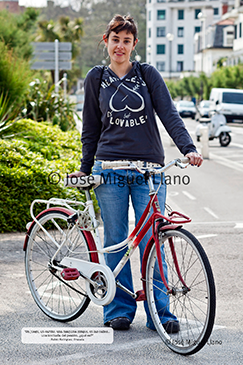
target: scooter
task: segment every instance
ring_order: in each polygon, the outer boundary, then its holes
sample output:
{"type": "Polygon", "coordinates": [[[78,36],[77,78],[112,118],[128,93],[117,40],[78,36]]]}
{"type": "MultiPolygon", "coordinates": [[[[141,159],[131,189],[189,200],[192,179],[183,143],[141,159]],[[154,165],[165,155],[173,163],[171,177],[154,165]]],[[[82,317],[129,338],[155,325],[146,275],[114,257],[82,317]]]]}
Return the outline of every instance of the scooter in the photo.
{"type": "Polygon", "coordinates": [[[231,141],[231,137],[229,133],[231,133],[231,129],[226,125],[227,123],[225,116],[217,111],[215,111],[210,113],[211,117],[209,118],[200,118],[199,120],[199,124],[196,129],[196,135],[198,143],[200,141],[201,133],[201,128],[207,126],[208,130],[209,140],[213,140],[215,138],[219,138],[220,146],[225,147],[229,145],[231,141]]]}

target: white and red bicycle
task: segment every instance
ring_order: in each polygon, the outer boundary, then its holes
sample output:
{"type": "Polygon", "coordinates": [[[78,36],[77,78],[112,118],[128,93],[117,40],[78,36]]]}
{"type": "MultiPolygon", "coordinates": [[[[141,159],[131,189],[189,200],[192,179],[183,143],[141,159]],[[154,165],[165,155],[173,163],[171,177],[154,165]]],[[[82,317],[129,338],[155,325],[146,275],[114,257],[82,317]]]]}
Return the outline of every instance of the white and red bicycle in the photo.
{"type": "Polygon", "coordinates": [[[91,300],[96,304],[104,306],[110,303],[115,295],[117,286],[132,296],[136,301],[147,300],[152,319],[158,333],[165,344],[174,352],[184,355],[196,353],[207,343],[213,328],[216,302],[214,280],[209,261],[202,246],[192,234],[182,228],[183,224],[192,220],[180,212],[170,211],[167,216],[161,214],[157,197],[157,192],[154,188],[152,174],[161,174],[173,166],[185,167],[189,164],[187,158],[173,160],[161,169],[143,168],[136,162],[116,162],[103,163],[102,167],[108,169],[135,169],[144,175],[148,182],[150,191],[148,204],[140,220],[126,240],[108,248],[103,248],[100,238],[92,200],[90,196],[90,189],[100,183],[100,176],[88,177],[79,184],[73,184],[70,179],[66,179],[66,186],[74,186],[85,191],[86,199],[85,203],[69,200],[56,199],[32,201],[31,210],[33,221],[27,225],[27,232],[24,245],[26,274],[29,287],[35,301],[42,311],[52,319],[64,322],[73,320],[80,316],[87,308],[91,300]],[[133,253],[150,227],[152,227],[152,236],[148,242],[143,257],[141,278],[143,285],[142,289],[135,293],[131,292],[117,281],[116,277],[133,253]],[[156,290],[162,290],[166,295],[170,310],[178,318],[180,329],[178,333],[168,334],[161,323],[162,311],[160,303],[155,301],[155,294],[156,290]],[[105,263],[104,254],[127,247],[126,253],[113,271],[105,263]],[[33,206],[39,202],[46,203],[46,209],[35,217],[33,213],[33,206]],[[163,266],[166,262],[166,276],[163,266]]]}

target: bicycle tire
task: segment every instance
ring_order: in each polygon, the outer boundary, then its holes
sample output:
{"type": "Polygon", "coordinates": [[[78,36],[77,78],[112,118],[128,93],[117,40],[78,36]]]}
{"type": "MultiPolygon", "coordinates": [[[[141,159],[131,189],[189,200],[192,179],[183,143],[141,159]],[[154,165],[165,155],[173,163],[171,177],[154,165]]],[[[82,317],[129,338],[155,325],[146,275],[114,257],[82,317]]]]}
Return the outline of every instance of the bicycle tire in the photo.
{"type": "MultiPolygon", "coordinates": [[[[50,261],[57,249],[55,245],[52,241],[36,222],[34,222],[28,232],[28,239],[25,254],[25,268],[27,280],[31,293],[37,305],[48,317],[61,322],[71,321],[79,317],[86,309],[90,303],[90,299],[86,292],[85,279],[80,277],[76,280],[68,281],[64,280],[59,271],[50,267],[50,261]]],[[[73,213],[65,209],[51,208],[39,214],[38,219],[40,224],[46,228],[51,236],[60,244],[67,230],[67,217],[73,213]]],[[[85,259],[91,261],[89,245],[84,233],[75,225],[69,238],[69,242],[64,245],[55,259],[56,265],[60,262],[63,257],[68,256],[75,255],[75,258],[85,259]]]]}
{"type": "MultiPolygon", "coordinates": [[[[214,324],[216,301],[214,278],[210,264],[205,252],[198,240],[189,232],[181,228],[174,230],[169,230],[159,234],[159,239],[163,260],[163,265],[169,287],[179,290],[171,294],[167,294],[167,290],[162,282],[157,264],[157,255],[155,243],[152,246],[147,259],[146,272],[146,295],[151,316],[155,327],[163,342],[173,351],[182,355],[190,355],[199,351],[207,342],[211,334],[214,324]],[[164,323],[163,315],[166,313],[166,309],[175,316],[179,324],[179,331],[176,333],[167,333],[162,323],[164,323]],[[191,289],[187,293],[180,279],[173,260],[169,246],[170,240],[173,240],[174,245],[180,272],[185,283],[191,289]]],[[[168,321],[168,313],[166,322],[168,321]]]]}

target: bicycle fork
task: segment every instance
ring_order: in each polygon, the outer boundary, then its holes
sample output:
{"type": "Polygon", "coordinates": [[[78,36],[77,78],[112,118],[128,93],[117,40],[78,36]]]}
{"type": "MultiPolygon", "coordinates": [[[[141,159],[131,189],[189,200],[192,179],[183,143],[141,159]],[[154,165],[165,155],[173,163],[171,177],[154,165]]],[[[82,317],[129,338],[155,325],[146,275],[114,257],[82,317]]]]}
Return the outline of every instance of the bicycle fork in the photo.
{"type": "Polygon", "coordinates": [[[154,223],[153,225],[153,233],[155,241],[155,245],[156,249],[158,264],[161,277],[162,280],[167,290],[167,295],[169,294],[176,295],[177,293],[181,293],[185,294],[191,290],[186,284],[181,274],[180,269],[177,258],[175,246],[172,237],[168,238],[170,250],[178,277],[183,286],[180,288],[176,287],[170,288],[164,274],[163,263],[162,258],[161,249],[159,241],[159,235],[163,229],[163,224],[161,228],[158,223],[157,226],[154,230],[154,223]]]}

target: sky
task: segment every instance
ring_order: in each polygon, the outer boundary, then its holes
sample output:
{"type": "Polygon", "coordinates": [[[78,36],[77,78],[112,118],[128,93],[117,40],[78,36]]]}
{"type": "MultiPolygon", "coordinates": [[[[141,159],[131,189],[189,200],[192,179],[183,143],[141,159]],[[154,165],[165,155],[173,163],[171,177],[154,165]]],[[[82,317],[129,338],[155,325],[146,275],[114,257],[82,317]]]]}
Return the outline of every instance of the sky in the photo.
{"type": "Polygon", "coordinates": [[[19,5],[21,6],[32,7],[30,6],[35,7],[40,7],[47,6],[47,0],[19,0],[19,5]]]}
{"type": "MultiPolygon", "coordinates": [[[[19,4],[20,6],[33,7],[40,7],[47,6],[47,0],[19,0],[19,4]]],[[[69,1],[67,0],[54,0],[55,4],[65,6],[69,4],[69,1]]]]}

